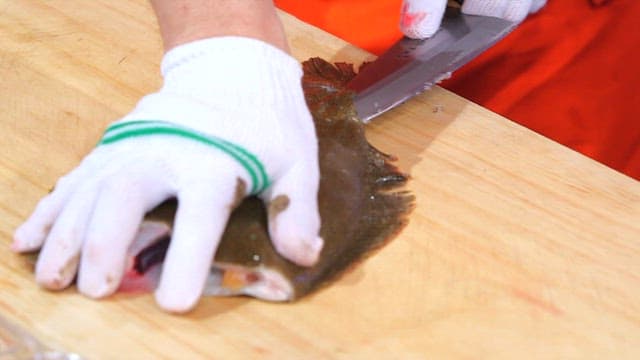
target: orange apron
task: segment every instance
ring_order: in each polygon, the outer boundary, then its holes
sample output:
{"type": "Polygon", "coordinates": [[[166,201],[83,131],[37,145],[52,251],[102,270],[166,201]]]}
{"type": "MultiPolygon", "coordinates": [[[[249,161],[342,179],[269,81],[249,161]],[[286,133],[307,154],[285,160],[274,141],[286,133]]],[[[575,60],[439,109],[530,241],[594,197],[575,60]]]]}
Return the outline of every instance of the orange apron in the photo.
{"type": "MultiPolygon", "coordinates": [[[[538,13],[531,16],[503,41],[455,73],[453,77],[440,85],[464,97],[630,176],[640,180],[640,74],[640,0],[549,0],[547,5],[538,13]]],[[[277,6],[301,19],[378,55],[402,36],[398,28],[401,0],[274,0],[277,6]]]]}

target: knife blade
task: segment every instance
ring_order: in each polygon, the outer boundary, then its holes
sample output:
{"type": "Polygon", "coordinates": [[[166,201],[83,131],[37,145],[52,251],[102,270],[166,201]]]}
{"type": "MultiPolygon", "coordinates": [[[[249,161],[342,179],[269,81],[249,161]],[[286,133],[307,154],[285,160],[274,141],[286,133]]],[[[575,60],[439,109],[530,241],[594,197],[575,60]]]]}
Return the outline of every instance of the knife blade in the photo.
{"type": "Polygon", "coordinates": [[[503,38],[516,27],[517,23],[498,18],[485,16],[468,15],[458,12],[444,16],[440,29],[431,37],[423,40],[411,39],[406,37],[400,40],[374,61],[363,67],[355,78],[346,85],[355,92],[355,106],[359,117],[364,123],[430,88],[503,38]]]}

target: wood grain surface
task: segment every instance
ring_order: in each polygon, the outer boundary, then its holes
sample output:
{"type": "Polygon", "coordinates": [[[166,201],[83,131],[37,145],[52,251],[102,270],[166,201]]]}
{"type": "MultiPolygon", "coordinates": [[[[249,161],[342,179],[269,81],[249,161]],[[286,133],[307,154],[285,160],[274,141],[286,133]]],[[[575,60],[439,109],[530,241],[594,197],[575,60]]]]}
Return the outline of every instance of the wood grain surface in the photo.
{"type": "MultiPolygon", "coordinates": [[[[92,359],[189,359],[232,358],[299,359],[635,359],[640,358],[640,183],[618,173],[438,87],[375,120],[368,128],[368,137],[380,150],[397,155],[402,169],[412,175],[410,189],[417,195],[417,206],[406,229],[394,241],[330,287],[295,304],[272,304],[246,298],[205,298],[189,315],[177,316],[161,312],[150,294],[119,294],[97,302],[77,294],[74,288],[55,293],[37,288],[27,258],[9,252],[12,233],[60,176],[71,170],[94,145],[108,123],[127,113],[141,96],[158,88],[161,45],[154,17],[146,1],[0,0],[0,263],[0,313],[51,346],[74,351],[92,359]]],[[[286,14],[281,14],[295,56],[301,60],[317,55],[333,61],[359,62],[372,56],[286,14]]]]}

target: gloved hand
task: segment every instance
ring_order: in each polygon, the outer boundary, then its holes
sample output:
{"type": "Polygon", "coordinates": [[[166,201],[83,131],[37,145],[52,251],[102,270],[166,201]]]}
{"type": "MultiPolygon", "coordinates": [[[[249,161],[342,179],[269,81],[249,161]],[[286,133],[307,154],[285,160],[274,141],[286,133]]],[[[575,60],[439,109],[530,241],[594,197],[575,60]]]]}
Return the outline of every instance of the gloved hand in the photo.
{"type": "Polygon", "coordinates": [[[276,249],[285,257],[301,265],[313,265],[324,243],[319,236],[320,221],[317,208],[319,173],[315,129],[301,89],[301,67],[297,61],[279,49],[257,40],[238,37],[219,37],[187,43],[168,51],[162,62],[164,84],[159,92],[144,97],[132,112],[109,127],[99,145],[68,175],[60,179],[52,193],[42,199],[29,219],[15,231],[13,249],[20,252],[42,248],[36,266],[36,282],[49,289],[67,288],[77,274],[77,285],[80,292],[91,297],[103,297],[116,291],[123,275],[127,250],[134,238],[145,213],[169,197],[176,196],[179,202],[172,242],[166,258],[156,298],[161,307],[170,311],[185,311],[193,307],[201,295],[214,253],[231,211],[242,198],[251,193],[260,194],[269,209],[269,230],[276,249]]]}
{"type": "MultiPolygon", "coordinates": [[[[428,38],[434,34],[440,26],[447,4],[447,0],[404,0],[401,10],[401,16],[400,27],[402,32],[408,37],[418,39],[428,38]]],[[[536,12],[545,5],[546,0],[465,0],[462,6],[462,12],[466,14],[490,16],[502,18],[510,21],[519,22],[525,19],[528,14],[536,12]]]]}

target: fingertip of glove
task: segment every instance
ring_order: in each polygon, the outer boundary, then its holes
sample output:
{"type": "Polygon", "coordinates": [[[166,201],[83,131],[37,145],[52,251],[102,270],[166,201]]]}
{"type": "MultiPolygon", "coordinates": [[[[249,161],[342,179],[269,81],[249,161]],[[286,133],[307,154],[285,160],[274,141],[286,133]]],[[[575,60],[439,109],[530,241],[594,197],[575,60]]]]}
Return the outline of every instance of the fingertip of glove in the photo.
{"type": "Polygon", "coordinates": [[[81,293],[86,296],[95,299],[103,298],[114,293],[120,284],[120,276],[107,274],[104,276],[93,276],[84,272],[80,272],[78,279],[78,288],[81,293]]]}
{"type": "Polygon", "coordinates": [[[307,266],[307,267],[315,265],[318,262],[324,243],[323,237],[315,236],[306,239],[292,238],[278,239],[274,244],[278,253],[297,264],[303,266],[307,266]]]}
{"type": "Polygon", "coordinates": [[[15,252],[24,252],[28,251],[33,250],[37,247],[35,239],[41,236],[40,234],[36,234],[29,228],[23,224],[14,231],[13,237],[13,241],[11,245],[10,244],[10,249],[15,252]]]}
{"type": "Polygon", "coordinates": [[[399,27],[403,34],[409,38],[418,39],[422,39],[430,37],[439,29],[444,12],[445,6],[441,4],[424,3],[416,1],[405,1],[402,7],[399,27]]]}
{"type": "Polygon", "coordinates": [[[324,244],[322,237],[318,236],[321,222],[317,209],[317,205],[311,198],[306,201],[294,197],[290,202],[289,197],[281,195],[276,197],[269,202],[268,210],[269,216],[269,231],[275,248],[278,253],[297,264],[304,266],[313,266],[317,261],[324,244]]]}
{"type": "Polygon", "coordinates": [[[78,268],[79,256],[73,256],[64,264],[59,268],[56,267],[60,264],[44,263],[40,260],[36,265],[36,283],[49,290],[61,290],[69,286],[73,280],[78,268]]]}
{"type": "Polygon", "coordinates": [[[171,313],[185,313],[193,309],[196,305],[199,299],[199,296],[190,296],[187,294],[182,293],[178,291],[169,291],[161,286],[156,290],[155,295],[156,303],[164,310],[171,313]]]}
{"type": "Polygon", "coordinates": [[[422,29],[412,28],[407,29],[403,28],[401,28],[402,33],[407,37],[412,39],[416,39],[419,40],[428,38],[434,35],[438,28],[434,29],[430,29],[426,31],[422,29]]]}
{"type": "Polygon", "coordinates": [[[403,13],[400,24],[400,29],[404,35],[410,38],[415,39],[423,39],[428,38],[434,35],[439,28],[440,24],[440,18],[428,17],[424,17],[416,18],[409,15],[405,16],[403,13]],[[410,17],[413,20],[405,20],[410,17]]]}
{"type": "Polygon", "coordinates": [[[315,265],[318,261],[320,257],[322,250],[324,247],[324,239],[319,236],[315,236],[310,241],[302,243],[305,250],[306,255],[303,263],[300,264],[307,266],[311,266],[315,265]]]}

